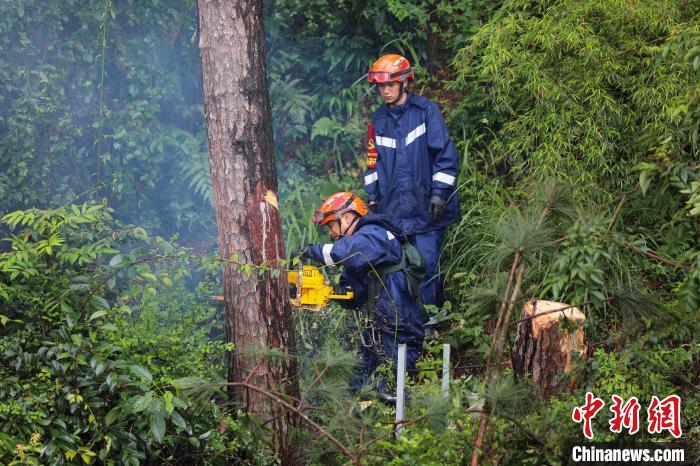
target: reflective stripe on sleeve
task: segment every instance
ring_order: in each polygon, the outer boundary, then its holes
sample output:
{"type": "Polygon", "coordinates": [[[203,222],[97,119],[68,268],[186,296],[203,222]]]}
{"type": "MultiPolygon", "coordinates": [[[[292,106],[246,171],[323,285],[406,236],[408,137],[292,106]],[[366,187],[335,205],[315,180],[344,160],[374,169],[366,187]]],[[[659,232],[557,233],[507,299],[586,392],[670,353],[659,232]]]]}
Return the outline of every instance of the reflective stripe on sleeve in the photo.
{"type": "Polygon", "coordinates": [[[376,172],[374,172],[364,177],[365,185],[367,186],[377,181],[378,179],[378,173],[376,172]]]}
{"type": "Polygon", "coordinates": [[[406,146],[410,145],[416,139],[422,135],[425,134],[426,130],[425,123],[423,123],[417,127],[408,134],[406,138],[406,143],[405,141],[406,146]]]}
{"type": "Polygon", "coordinates": [[[454,176],[447,174],[443,172],[437,172],[433,175],[432,180],[434,181],[438,181],[449,185],[452,186],[454,185],[456,180],[454,176]]]}
{"type": "Polygon", "coordinates": [[[324,244],[322,250],[322,252],[325,264],[329,266],[334,266],[335,264],[331,256],[331,250],[333,246],[333,244],[324,244]]]}
{"type": "Polygon", "coordinates": [[[382,146],[392,148],[396,148],[396,140],[391,138],[379,136],[375,137],[376,141],[376,145],[378,146],[382,146]]]}

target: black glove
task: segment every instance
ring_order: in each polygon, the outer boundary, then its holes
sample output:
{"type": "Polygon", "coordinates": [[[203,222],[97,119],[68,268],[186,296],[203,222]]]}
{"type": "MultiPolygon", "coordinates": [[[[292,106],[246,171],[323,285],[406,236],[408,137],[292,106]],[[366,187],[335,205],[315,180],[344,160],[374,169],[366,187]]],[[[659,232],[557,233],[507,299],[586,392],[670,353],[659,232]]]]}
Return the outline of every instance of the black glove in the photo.
{"type": "Polygon", "coordinates": [[[433,195],[430,199],[428,208],[428,212],[432,217],[433,221],[436,222],[440,220],[443,216],[445,212],[446,208],[446,201],[437,195],[433,195]]]}
{"type": "Polygon", "coordinates": [[[368,210],[369,208],[370,213],[375,214],[377,213],[377,203],[373,203],[368,205],[368,210]]]}

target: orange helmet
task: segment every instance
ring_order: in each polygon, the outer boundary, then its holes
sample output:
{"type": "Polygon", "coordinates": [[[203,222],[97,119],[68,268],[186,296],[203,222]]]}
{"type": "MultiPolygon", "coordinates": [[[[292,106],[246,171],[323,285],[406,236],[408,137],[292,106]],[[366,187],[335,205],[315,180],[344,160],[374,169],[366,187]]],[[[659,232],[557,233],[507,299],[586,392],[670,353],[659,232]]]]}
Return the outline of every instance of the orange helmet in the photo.
{"type": "Polygon", "coordinates": [[[397,54],[387,54],[382,56],[373,64],[368,73],[368,82],[372,83],[399,82],[403,83],[406,79],[415,79],[414,74],[409,62],[405,57],[397,54]]]}
{"type": "Polygon", "coordinates": [[[363,216],[368,213],[368,209],[364,202],[357,196],[350,192],[338,192],[328,197],[316,211],[312,220],[320,226],[325,224],[333,220],[340,220],[341,215],[346,212],[354,212],[361,216],[363,216]]]}

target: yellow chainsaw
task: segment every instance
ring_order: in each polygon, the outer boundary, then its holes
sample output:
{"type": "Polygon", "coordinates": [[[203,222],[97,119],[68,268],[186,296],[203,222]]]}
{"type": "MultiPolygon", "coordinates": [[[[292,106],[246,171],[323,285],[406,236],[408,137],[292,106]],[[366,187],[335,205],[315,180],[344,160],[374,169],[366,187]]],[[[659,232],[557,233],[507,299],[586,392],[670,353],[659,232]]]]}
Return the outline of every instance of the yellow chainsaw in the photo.
{"type": "MultiPolygon", "coordinates": [[[[327,279],[321,272],[319,268],[311,265],[303,265],[300,260],[298,270],[288,271],[288,279],[291,305],[296,308],[305,310],[318,311],[327,306],[330,300],[351,300],[354,296],[352,291],[346,290],[342,290],[342,292],[336,292],[327,279]]],[[[224,296],[210,296],[211,300],[224,301],[224,296]]]]}
{"type": "Polygon", "coordinates": [[[311,265],[302,265],[300,260],[298,269],[293,271],[288,271],[288,279],[290,290],[290,299],[292,306],[296,308],[314,311],[318,311],[327,306],[330,300],[350,300],[354,298],[353,291],[345,290],[338,292],[329,284],[328,280],[321,272],[319,268],[311,265]]]}

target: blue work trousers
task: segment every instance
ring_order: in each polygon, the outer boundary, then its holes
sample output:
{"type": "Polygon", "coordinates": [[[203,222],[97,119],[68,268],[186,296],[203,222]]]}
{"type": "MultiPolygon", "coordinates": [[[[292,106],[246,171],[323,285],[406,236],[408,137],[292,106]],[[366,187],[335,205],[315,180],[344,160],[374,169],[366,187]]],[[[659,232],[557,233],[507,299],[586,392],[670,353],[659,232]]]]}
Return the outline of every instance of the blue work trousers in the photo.
{"type": "Polygon", "coordinates": [[[444,277],[440,273],[440,262],[441,250],[445,235],[444,229],[439,229],[408,236],[409,240],[413,243],[421,254],[425,262],[425,276],[420,284],[421,301],[425,305],[434,305],[439,308],[444,304],[444,296],[443,287],[444,277]]]}

